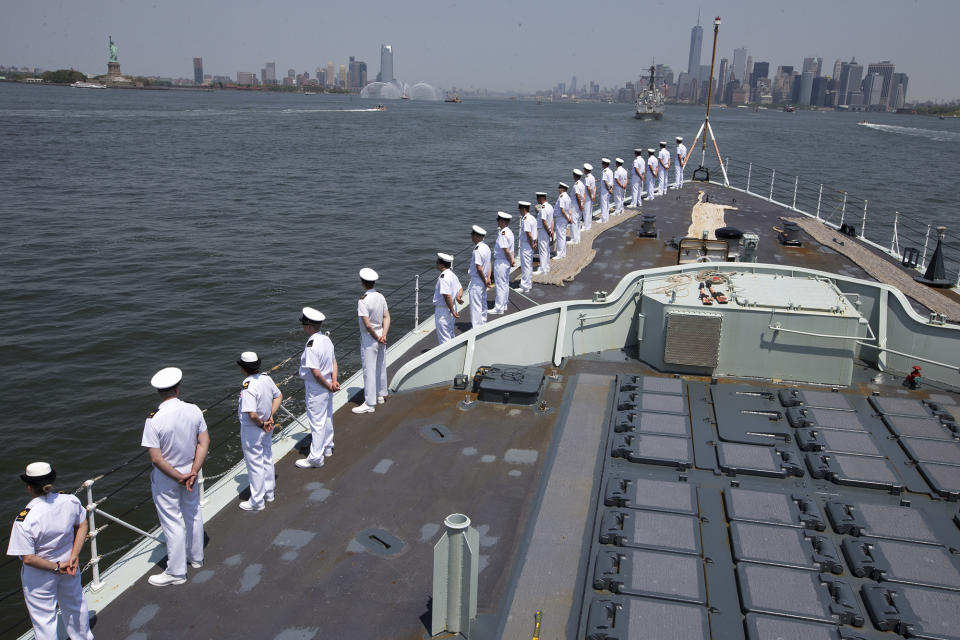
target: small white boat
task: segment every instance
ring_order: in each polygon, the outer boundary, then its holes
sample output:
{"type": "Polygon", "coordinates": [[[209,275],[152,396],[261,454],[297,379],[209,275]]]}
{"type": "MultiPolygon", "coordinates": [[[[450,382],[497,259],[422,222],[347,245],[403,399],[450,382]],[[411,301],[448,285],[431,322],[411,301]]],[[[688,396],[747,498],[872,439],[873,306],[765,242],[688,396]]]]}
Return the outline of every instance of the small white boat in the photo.
{"type": "Polygon", "coordinates": [[[108,88],[104,85],[90,82],[76,81],[69,86],[76,88],[101,89],[105,89],[108,88]]]}

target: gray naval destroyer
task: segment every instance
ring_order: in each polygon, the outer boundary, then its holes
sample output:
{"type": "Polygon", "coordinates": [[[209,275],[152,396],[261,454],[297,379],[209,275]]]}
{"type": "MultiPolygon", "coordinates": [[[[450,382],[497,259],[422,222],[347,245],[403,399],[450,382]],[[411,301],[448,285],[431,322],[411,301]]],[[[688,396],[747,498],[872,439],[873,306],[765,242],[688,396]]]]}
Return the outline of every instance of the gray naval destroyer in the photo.
{"type": "Polygon", "coordinates": [[[714,182],[695,182],[642,205],[642,213],[606,228],[593,239],[594,259],[564,286],[536,285],[528,298],[511,295],[511,312],[437,347],[430,319],[389,347],[392,397],[372,415],[353,415],[349,409],[362,384],[354,375],[336,395],[337,452],[321,470],[296,470],[295,451],[308,436],[305,416],[294,417],[276,434],[277,501],[255,515],[235,508],[247,481],[242,463],[205,489],[206,561],[183,586],[157,589],[145,580],[164,560],[165,548],[156,528],[85,587],[97,638],[519,638],[793,640],[960,639],[960,425],[960,307],[956,293],[913,280],[920,273],[857,234],[773,198],[714,182]],[[435,543],[470,522],[456,593],[436,590],[435,543]],[[466,602],[458,617],[448,613],[454,599],[466,602]]]}
{"type": "Polygon", "coordinates": [[[649,69],[649,75],[647,85],[640,89],[636,103],[635,118],[640,120],[649,119],[659,120],[663,117],[665,96],[661,86],[657,84],[655,74],[655,66],[651,65],[649,69]]]}

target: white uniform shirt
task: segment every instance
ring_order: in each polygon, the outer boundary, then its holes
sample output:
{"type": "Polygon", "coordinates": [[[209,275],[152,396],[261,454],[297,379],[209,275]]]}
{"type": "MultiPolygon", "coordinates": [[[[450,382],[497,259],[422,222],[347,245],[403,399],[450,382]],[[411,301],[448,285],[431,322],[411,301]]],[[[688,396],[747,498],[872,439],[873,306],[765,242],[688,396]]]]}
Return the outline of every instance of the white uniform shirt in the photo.
{"type": "Polygon", "coordinates": [[[557,215],[561,218],[560,222],[564,225],[569,224],[568,220],[559,210],[561,209],[573,218],[573,207],[570,196],[567,192],[563,192],[557,199],[555,206],[557,210],[557,215]]]}
{"type": "Polygon", "coordinates": [[[656,156],[650,155],[647,160],[648,172],[649,178],[653,179],[655,173],[659,168],[659,164],[656,156]]]}
{"type": "Polygon", "coordinates": [[[455,306],[458,292],[463,288],[453,270],[448,268],[441,272],[438,277],[433,298],[433,302],[435,306],[447,309],[447,305],[443,295],[449,295],[455,306]]]}
{"type": "Polygon", "coordinates": [[[634,170],[632,174],[632,178],[634,182],[642,182],[646,170],[646,166],[642,156],[637,156],[634,161],[633,166],[634,170]]]}
{"type": "Polygon", "coordinates": [[[522,248],[532,248],[532,245],[529,241],[528,236],[528,232],[533,239],[536,240],[538,236],[537,229],[537,220],[533,215],[528,212],[521,219],[521,236],[520,240],[522,248]]]}
{"type": "Polygon", "coordinates": [[[489,278],[491,262],[491,251],[489,247],[486,243],[481,241],[476,244],[473,251],[473,257],[470,272],[471,282],[483,283],[484,279],[477,273],[476,267],[479,265],[484,274],[489,278]]]}
{"type": "Polygon", "coordinates": [[[175,397],[161,403],[156,411],[147,418],[144,428],[141,447],[159,448],[163,459],[178,471],[185,472],[192,466],[196,452],[198,434],[208,430],[201,409],[195,404],[184,402],[175,397]]]}
{"type": "Polygon", "coordinates": [[[317,382],[311,371],[313,369],[319,370],[326,380],[331,380],[335,356],[333,343],[329,337],[319,331],[310,336],[306,343],[301,359],[299,371],[299,376],[307,381],[317,382]]]}
{"type": "Polygon", "coordinates": [[[374,330],[378,337],[382,334],[383,323],[383,319],[388,307],[384,296],[373,288],[365,292],[358,302],[358,321],[360,330],[361,340],[368,343],[373,340],[364,324],[362,318],[367,317],[374,330]]]}
{"type": "Polygon", "coordinates": [[[612,189],[614,185],[613,171],[611,171],[609,167],[603,169],[602,176],[602,180],[605,186],[604,189],[608,188],[612,189]]]}
{"type": "MultiPolygon", "coordinates": [[[[508,227],[504,227],[497,236],[497,240],[495,245],[494,260],[496,262],[507,262],[508,260],[505,249],[513,250],[515,238],[512,230],[508,227]]],[[[455,291],[453,295],[455,296],[455,291]]]]}
{"type": "Polygon", "coordinates": [[[686,157],[688,152],[686,146],[681,143],[677,145],[676,155],[678,159],[678,164],[682,164],[686,157]]]}
{"type": "MultiPolygon", "coordinates": [[[[586,202],[586,191],[583,183],[580,179],[574,182],[574,191],[575,195],[581,196],[584,202],[586,202]]],[[[582,213],[579,203],[579,199],[575,197],[572,198],[573,202],[573,211],[576,213],[582,213]]]]}
{"type": "Polygon", "coordinates": [[[658,169],[662,172],[669,168],[670,164],[670,151],[666,148],[662,148],[658,153],[658,158],[663,166],[658,165],[658,169]]]}
{"type": "Polygon", "coordinates": [[[618,166],[614,174],[615,180],[620,183],[627,184],[627,173],[623,166],[618,166]]]}
{"type": "Polygon", "coordinates": [[[596,186],[596,182],[595,178],[592,173],[585,175],[584,180],[586,188],[586,196],[588,200],[592,200],[595,192],[596,186]]]}
{"type": "Polygon", "coordinates": [[[52,493],[32,499],[16,518],[12,528],[6,555],[17,556],[36,555],[43,559],[53,562],[69,561],[74,541],[74,527],[82,524],[86,516],[86,511],[76,496],[56,493],[52,493]]]}
{"type": "Polygon", "coordinates": [[[256,412],[261,421],[270,418],[272,406],[272,400],[280,396],[280,392],[273,380],[268,375],[256,373],[251,375],[244,379],[238,403],[238,416],[242,427],[259,428],[249,416],[249,412],[256,412]]]}
{"type": "Polygon", "coordinates": [[[541,207],[539,215],[539,222],[538,227],[540,236],[544,238],[550,238],[546,228],[553,229],[554,211],[553,206],[546,201],[541,207]]]}

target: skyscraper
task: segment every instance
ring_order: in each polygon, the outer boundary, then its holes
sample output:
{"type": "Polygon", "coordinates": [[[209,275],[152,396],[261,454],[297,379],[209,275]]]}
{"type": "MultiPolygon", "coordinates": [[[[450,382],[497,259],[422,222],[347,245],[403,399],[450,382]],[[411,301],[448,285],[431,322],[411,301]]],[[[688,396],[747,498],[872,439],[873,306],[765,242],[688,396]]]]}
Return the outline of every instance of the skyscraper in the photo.
{"type": "Polygon", "coordinates": [[[883,80],[881,90],[879,102],[875,103],[885,107],[889,105],[891,92],[892,78],[895,67],[894,63],[887,61],[880,61],[882,62],[872,63],[867,67],[867,75],[878,73],[883,80]]]}
{"type": "Polygon", "coordinates": [[[722,101],[725,86],[729,79],[728,69],[729,63],[728,58],[722,58],[720,63],[718,75],[714,93],[713,101],[718,103],[722,101]]]}
{"type": "Polygon", "coordinates": [[[334,66],[333,62],[329,62],[327,66],[326,81],[326,86],[334,86],[335,83],[334,66]]]}
{"type": "Polygon", "coordinates": [[[346,88],[352,91],[360,91],[367,83],[367,66],[365,62],[356,60],[354,56],[350,56],[348,64],[348,83],[346,88]]]}
{"type": "Polygon", "coordinates": [[[908,76],[904,73],[894,73],[892,77],[892,84],[890,92],[890,98],[889,107],[893,109],[900,109],[904,108],[906,101],[908,81],[908,76]]]}
{"type": "Polygon", "coordinates": [[[264,85],[277,85],[276,76],[276,62],[266,62],[264,68],[261,69],[261,83],[264,85]]]}
{"type": "Polygon", "coordinates": [[[703,34],[703,29],[700,25],[698,15],[698,23],[691,30],[688,64],[687,72],[689,76],[700,79],[699,77],[701,62],[701,54],[703,34]]]}
{"type": "Polygon", "coordinates": [[[841,63],[840,81],[838,105],[859,106],[863,104],[861,86],[861,82],[863,71],[863,66],[852,59],[850,63],[841,63]]]}
{"type": "Polygon", "coordinates": [[[884,78],[880,73],[874,72],[869,72],[864,79],[862,83],[863,97],[863,105],[869,107],[885,107],[882,97],[882,89],[884,85],[884,78]]]}
{"type": "Polygon", "coordinates": [[[815,78],[814,72],[810,71],[804,71],[801,75],[799,95],[797,103],[801,105],[810,105],[813,92],[813,82],[815,78]]]}
{"type": "Polygon", "coordinates": [[[577,79],[575,75],[573,75],[571,80],[570,87],[570,95],[576,95],[577,91],[577,79]]]}
{"type": "Polygon", "coordinates": [[[338,86],[345,89],[348,88],[347,79],[347,69],[346,65],[341,64],[339,67],[338,86]]]}
{"type": "Polygon", "coordinates": [[[387,83],[392,81],[394,78],[394,66],[392,46],[390,45],[382,44],[380,52],[380,81],[387,83]]]}
{"type": "Polygon", "coordinates": [[[750,77],[749,85],[756,88],[758,79],[767,79],[769,72],[769,63],[760,61],[753,64],[753,68],[750,77]]]}
{"type": "Polygon", "coordinates": [[[802,72],[812,72],[814,77],[820,76],[822,67],[822,63],[823,61],[821,57],[806,57],[803,62],[802,72]]]}
{"type": "Polygon", "coordinates": [[[736,79],[743,83],[746,79],[747,49],[745,48],[738,48],[734,50],[732,69],[731,69],[736,79]]]}
{"type": "Polygon", "coordinates": [[[197,85],[201,85],[203,82],[203,64],[202,57],[193,57],[194,83],[197,85]]]}

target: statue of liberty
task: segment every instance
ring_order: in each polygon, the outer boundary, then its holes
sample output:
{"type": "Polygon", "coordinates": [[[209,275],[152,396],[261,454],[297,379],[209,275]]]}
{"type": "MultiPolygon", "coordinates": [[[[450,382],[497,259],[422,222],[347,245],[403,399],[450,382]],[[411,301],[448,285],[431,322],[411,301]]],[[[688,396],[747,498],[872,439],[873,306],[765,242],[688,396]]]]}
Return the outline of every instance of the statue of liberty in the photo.
{"type": "Polygon", "coordinates": [[[110,50],[109,58],[109,62],[117,62],[117,47],[113,40],[112,41],[112,34],[109,38],[109,52],[110,50]]]}

